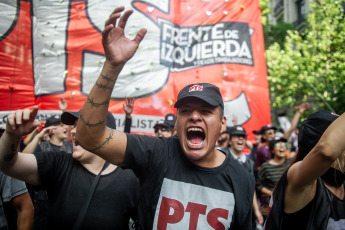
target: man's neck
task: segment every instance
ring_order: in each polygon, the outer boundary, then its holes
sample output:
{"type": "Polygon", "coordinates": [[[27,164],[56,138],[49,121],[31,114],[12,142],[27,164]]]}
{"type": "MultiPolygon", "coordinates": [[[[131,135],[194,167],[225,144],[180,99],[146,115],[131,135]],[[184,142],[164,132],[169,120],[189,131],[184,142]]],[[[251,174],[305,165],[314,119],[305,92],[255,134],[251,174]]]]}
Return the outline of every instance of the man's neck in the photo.
{"type": "Polygon", "coordinates": [[[220,166],[225,160],[226,159],[226,155],[222,152],[216,149],[213,149],[214,152],[211,154],[207,154],[207,160],[206,158],[201,161],[193,161],[191,160],[192,163],[199,166],[207,168],[212,168],[220,166]]]}

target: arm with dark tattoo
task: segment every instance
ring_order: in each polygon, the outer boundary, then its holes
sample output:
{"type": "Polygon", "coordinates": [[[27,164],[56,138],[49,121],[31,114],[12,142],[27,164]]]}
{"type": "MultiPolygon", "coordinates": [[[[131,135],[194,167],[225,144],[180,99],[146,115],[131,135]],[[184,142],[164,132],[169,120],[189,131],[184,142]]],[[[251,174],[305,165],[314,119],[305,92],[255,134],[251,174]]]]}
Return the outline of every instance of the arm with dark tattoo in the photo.
{"type": "Polygon", "coordinates": [[[12,161],[16,154],[18,153],[13,143],[11,146],[11,151],[10,153],[5,155],[4,157],[4,161],[12,161]]]}
{"type": "Polygon", "coordinates": [[[104,105],[108,106],[109,104],[109,100],[106,100],[100,103],[94,102],[93,98],[90,98],[88,95],[87,99],[87,103],[90,103],[91,104],[91,108],[96,107],[104,106],[104,105]]]}
{"type": "Polygon", "coordinates": [[[80,119],[81,119],[83,124],[89,128],[96,127],[106,122],[105,121],[105,120],[97,122],[98,123],[93,123],[93,124],[89,122],[87,122],[84,118],[82,114],[80,114],[80,119]]]}
{"type": "MultiPolygon", "coordinates": [[[[103,142],[98,146],[91,150],[91,152],[95,153],[95,152],[99,151],[98,152],[108,144],[109,144],[110,140],[114,139],[113,138],[114,132],[114,130],[111,130],[109,134],[108,138],[106,138],[104,142],[103,142]]],[[[124,161],[120,161],[122,162],[112,162],[113,164],[120,165],[120,166],[123,165],[124,161]]]]}
{"type": "Polygon", "coordinates": [[[101,83],[96,82],[95,84],[100,88],[104,90],[108,90],[112,91],[113,89],[113,87],[109,87],[105,85],[104,85],[101,83]]]}
{"type": "Polygon", "coordinates": [[[95,148],[91,150],[91,152],[100,151],[100,149],[104,147],[104,145],[108,144],[113,137],[114,132],[112,129],[111,132],[109,134],[108,138],[106,138],[106,140],[98,146],[95,148]]]}
{"type": "Polygon", "coordinates": [[[102,79],[106,80],[108,83],[109,85],[110,82],[115,83],[115,80],[114,80],[107,76],[102,74],[102,72],[100,75],[102,79]]]}
{"type": "Polygon", "coordinates": [[[104,90],[108,90],[112,91],[115,83],[116,81],[105,75],[104,76],[101,72],[100,76],[100,80],[101,78],[100,82],[97,82],[95,83],[97,87],[104,90]]]}

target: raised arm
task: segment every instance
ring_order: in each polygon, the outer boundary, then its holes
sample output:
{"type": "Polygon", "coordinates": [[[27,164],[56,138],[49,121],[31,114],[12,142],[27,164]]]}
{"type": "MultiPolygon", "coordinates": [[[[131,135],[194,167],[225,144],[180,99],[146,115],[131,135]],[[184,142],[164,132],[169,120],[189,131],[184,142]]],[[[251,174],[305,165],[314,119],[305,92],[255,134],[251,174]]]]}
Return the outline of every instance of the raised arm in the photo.
{"type": "Polygon", "coordinates": [[[18,110],[14,113],[9,115],[7,118],[6,130],[0,140],[0,170],[6,174],[17,179],[33,184],[39,184],[40,181],[37,169],[37,162],[35,156],[32,154],[26,154],[18,153],[19,144],[22,136],[26,135],[33,131],[36,127],[40,125],[40,122],[34,121],[39,107],[35,106],[32,110],[27,109],[23,110],[18,110]]]}
{"type": "Polygon", "coordinates": [[[345,154],[345,143],[344,139],[345,135],[345,112],[331,124],[326,130],[316,145],[306,156],[303,160],[292,165],[287,174],[288,184],[286,190],[285,202],[290,211],[295,211],[292,209],[298,209],[298,205],[303,206],[315,196],[316,186],[316,180],[328,170],[336,159],[343,154],[345,154]],[[295,200],[290,203],[289,201],[295,200]]]}
{"type": "Polygon", "coordinates": [[[125,121],[124,132],[129,133],[130,133],[132,121],[132,117],[131,115],[133,111],[134,107],[134,98],[132,97],[128,97],[130,98],[125,97],[125,103],[123,103],[123,109],[125,113],[125,121]]]}
{"type": "Polygon", "coordinates": [[[310,108],[310,104],[307,102],[303,102],[305,103],[300,104],[294,115],[294,116],[291,121],[291,125],[289,129],[284,132],[284,138],[288,140],[292,133],[296,128],[300,119],[301,114],[310,108]]]}
{"type": "Polygon", "coordinates": [[[120,7],[115,9],[108,19],[105,23],[105,28],[102,34],[102,42],[105,53],[106,60],[100,75],[87,98],[82,109],[77,126],[76,141],[84,148],[100,156],[109,162],[118,165],[123,162],[126,148],[127,140],[125,133],[107,128],[105,123],[110,100],[111,94],[121,70],[125,64],[135,53],[139,45],[146,33],[146,29],[141,29],[133,40],[126,38],[124,34],[126,23],[129,17],[133,12],[132,10],[127,11],[121,16],[124,7],[120,7]],[[117,26],[118,19],[119,21],[117,26]]]}
{"type": "Polygon", "coordinates": [[[56,127],[57,126],[51,126],[44,128],[36,135],[35,136],[31,141],[31,142],[26,145],[26,146],[22,151],[22,153],[34,153],[35,149],[36,149],[37,145],[41,143],[45,134],[47,134],[53,131],[56,127]]]}

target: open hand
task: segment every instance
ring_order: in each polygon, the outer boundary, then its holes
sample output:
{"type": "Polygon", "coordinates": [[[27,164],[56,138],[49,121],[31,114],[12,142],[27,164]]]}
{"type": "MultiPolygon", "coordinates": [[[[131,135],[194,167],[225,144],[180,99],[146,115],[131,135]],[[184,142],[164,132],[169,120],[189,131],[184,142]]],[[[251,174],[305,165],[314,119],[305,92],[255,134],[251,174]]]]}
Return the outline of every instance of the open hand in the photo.
{"type": "Polygon", "coordinates": [[[134,104],[134,98],[132,97],[128,97],[130,98],[125,97],[125,103],[123,103],[123,108],[126,115],[127,116],[131,116],[132,112],[133,112],[134,104]]]}
{"type": "Polygon", "coordinates": [[[105,24],[105,28],[102,33],[102,42],[104,49],[107,62],[108,60],[114,67],[120,64],[124,64],[133,56],[146,33],[146,29],[141,29],[133,40],[126,38],[124,34],[124,30],[129,17],[133,12],[133,10],[127,10],[121,17],[121,13],[124,9],[123,5],[115,9],[109,17],[105,24]],[[116,26],[118,18],[120,20],[116,26]]]}

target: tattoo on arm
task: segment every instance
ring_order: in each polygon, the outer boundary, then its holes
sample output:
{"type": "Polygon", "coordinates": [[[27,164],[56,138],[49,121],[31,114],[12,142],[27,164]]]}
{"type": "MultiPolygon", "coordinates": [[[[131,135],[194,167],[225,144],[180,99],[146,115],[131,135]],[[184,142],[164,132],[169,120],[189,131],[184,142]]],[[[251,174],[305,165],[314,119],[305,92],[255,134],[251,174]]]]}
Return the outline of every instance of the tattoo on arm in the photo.
{"type": "Polygon", "coordinates": [[[96,82],[96,85],[100,88],[106,90],[111,90],[112,92],[113,88],[114,87],[109,87],[100,83],[96,82]]]}
{"type": "Polygon", "coordinates": [[[104,147],[104,145],[109,143],[112,138],[113,140],[113,136],[114,132],[115,131],[111,130],[108,137],[105,141],[95,148],[91,150],[91,152],[98,151],[102,148],[104,147]]]}
{"type": "Polygon", "coordinates": [[[109,82],[107,83],[109,84],[111,82],[115,83],[115,80],[112,79],[105,75],[101,74],[100,73],[101,78],[109,82]]]}
{"type": "Polygon", "coordinates": [[[4,161],[10,161],[14,158],[17,153],[16,149],[15,148],[14,144],[12,144],[11,147],[11,153],[5,155],[4,157],[4,161]]]}
{"type": "Polygon", "coordinates": [[[94,102],[93,97],[91,100],[89,96],[88,95],[87,99],[87,103],[90,103],[91,104],[91,108],[95,107],[99,107],[103,105],[107,105],[109,104],[109,100],[104,101],[100,103],[98,103],[94,102]]]}
{"type": "Polygon", "coordinates": [[[83,124],[89,128],[95,127],[100,125],[106,122],[104,121],[106,120],[100,121],[97,123],[92,124],[86,121],[82,115],[81,113],[80,116],[81,121],[82,119],[83,124]]]}
{"type": "MultiPolygon", "coordinates": [[[[95,148],[90,151],[93,152],[100,151],[105,145],[109,143],[112,138],[113,140],[114,130],[111,130],[108,137],[105,141],[95,148]]],[[[113,164],[121,166],[124,166],[124,161],[120,161],[122,162],[112,162],[113,164]]]]}

